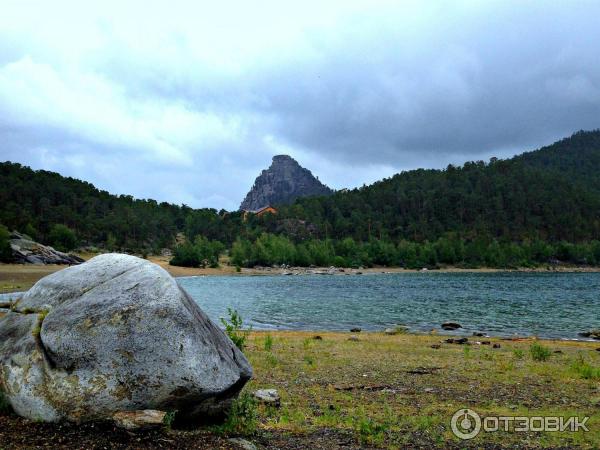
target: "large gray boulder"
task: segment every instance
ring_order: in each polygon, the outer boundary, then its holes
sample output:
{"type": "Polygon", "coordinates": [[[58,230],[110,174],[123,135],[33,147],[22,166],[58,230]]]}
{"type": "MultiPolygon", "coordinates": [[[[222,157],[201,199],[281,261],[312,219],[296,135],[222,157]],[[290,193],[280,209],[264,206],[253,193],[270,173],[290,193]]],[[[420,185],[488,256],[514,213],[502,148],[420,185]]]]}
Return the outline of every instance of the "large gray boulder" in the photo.
{"type": "Polygon", "coordinates": [[[81,265],[68,268],[48,276],[36,283],[0,321],[0,386],[16,413],[27,418],[51,422],[65,420],[78,422],[111,417],[115,411],[152,409],[167,411],[178,410],[178,418],[201,419],[222,414],[253,373],[245,357],[224,333],[204,313],[166,271],[154,264],[132,256],[119,254],[105,254],[94,258],[81,265]]]}

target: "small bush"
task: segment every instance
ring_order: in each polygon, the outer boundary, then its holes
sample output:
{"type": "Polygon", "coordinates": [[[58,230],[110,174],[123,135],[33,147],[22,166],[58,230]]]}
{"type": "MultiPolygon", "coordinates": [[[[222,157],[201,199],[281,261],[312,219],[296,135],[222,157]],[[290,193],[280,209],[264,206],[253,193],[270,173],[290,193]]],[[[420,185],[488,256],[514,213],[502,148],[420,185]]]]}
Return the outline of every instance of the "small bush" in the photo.
{"type": "Polygon", "coordinates": [[[200,267],[204,268],[208,266],[214,269],[219,268],[219,257],[225,248],[222,242],[216,241],[211,241],[202,236],[196,236],[193,242],[187,242],[176,246],[173,252],[173,257],[168,263],[173,266],[190,267],[200,267]]]}
{"type": "Polygon", "coordinates": [[[173,424],[175,420],[176,415],[178,411],[176,410],[172,410],[174,411],[168,411],[165,415],[163,419],[163,423],[166,428],[171,429],[173,424]]]}
{"type": "Polygon", "coordinates": [[[530,352],[531,356],[534,361],[545,361],[549,359],[552,353],[550,349],[536,342],[530,346],[530,352]]]}
{"type": "Polygon", "coordinates": [[[243,320],[240,314],[235,310],[231,308],[228,308],[229,322],[223,318],[220,319],[225,329],[227,335],[240,350],[243,351],[247,337],[251,329],[243,330],[243,320]]]}
{"type": "Polygon", "coordinates": [[[52,228],[49,234],[49,240],[52,246],[58,250],[63,252],[67,252],[73,250],[77,246],[78,242],[75,232],[68,227],[64,225],[60,224],[55,224],[52,228]]]}
{"type": "Polygon", "coordinates": [[[198,235],[193,242],[188,242],[175,246],[173,258],[169,262],[170,265],[186,267],[204,267],[219,268],[218,262],[220,254],[224,251],[224,245],[219,241],[211,241],[202,236],[198,235]]]}
{"type": "Polygon", "coordinates": [[[273,344],[273,339],[271,335],[267,335],[265,338],[264,343],[264,350],[267,351],[271,351],[273,344]]]}
{"type": "Polygon", "coordinates": [[[343,257],[339,256],[335,256],[333,259],[333,265],[340,268],[347,267],[347,263],[346,261],[343,257]]]}
{"type": "Polygon", "coordinates": [[[235,434],[250,435],[255,434],[258,422],[257,403],[253,396],[244,391],[238,398],[234,400],[230,411],[224,424],[216,430],[226,434],[234,433],[235,434]]]}
{"type": "Polygon", "coordinates": [[[174,250],[174,255],[169,262],[170,265],[178,266],[183,267],[198,267],[202,264],[202,260],[196,249],[193,244],[187,243],[177,245],[174,250]]]}

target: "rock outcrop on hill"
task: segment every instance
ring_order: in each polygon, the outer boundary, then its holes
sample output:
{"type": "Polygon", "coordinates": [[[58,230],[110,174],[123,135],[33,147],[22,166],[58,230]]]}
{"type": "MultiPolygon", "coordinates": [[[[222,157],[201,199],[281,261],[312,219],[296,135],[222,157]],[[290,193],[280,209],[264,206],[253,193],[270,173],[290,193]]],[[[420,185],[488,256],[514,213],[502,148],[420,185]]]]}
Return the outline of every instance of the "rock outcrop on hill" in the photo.
{"type": "Polygon", "coordinates": [[[109,418],[119,411],[149,410],[178,411],[177,418],[194,420],[222,415],[252,374],[252,368],[244,356],[220,328],[216,326],[165,270],[143,259],[121,254],[103,254],[83,264],[62,270],[39,280],[0,320],[0,388],[17,414],[30,419],[51,422],[65,420],[78,422],[109,418]]]}
{"type": "Polygon", "coordinates": [[[10,236],[10,244],[13,254],[13,258],[16,263],[27,264],[64,264],[75,265],[84,262],[84,260],[74,255],[64,253],[56,250],[50,246],[46,246],[32,240],[29,236],[13,231],[10,236]]]}
{"type": "Polygon", "coordinates": [[[287,155],[278,155],[273,157],[271,166],[260,174],[256,179],[254,184],[239,208],[246,211],[256,211],[268,205],[288,204],[300,197],[329,195],[334,192],[318,180],[309,170],[302,167],[294,159],[287,155]]]}

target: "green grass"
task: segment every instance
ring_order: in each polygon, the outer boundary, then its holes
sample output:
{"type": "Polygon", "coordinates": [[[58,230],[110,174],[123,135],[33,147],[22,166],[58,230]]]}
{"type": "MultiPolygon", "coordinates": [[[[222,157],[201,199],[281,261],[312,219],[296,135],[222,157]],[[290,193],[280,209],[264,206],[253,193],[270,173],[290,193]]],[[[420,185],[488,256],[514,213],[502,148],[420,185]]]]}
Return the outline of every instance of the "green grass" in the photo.
{"type": "Polygon", "coordinates": [[[386,448],[420,447],[427,448],[444,448],[451,444],[459,447],[463,444],[450,431],[450,420],[456,409],[468,407],[483,415],[531,416],[540,415],[590,416],[588,423],[590,433],[535,433],[524,436],[517,433],[484,433],[467,444],[472,447],[495,446],[518,447],[526,439],[531,447],[574,447],[593,448],[600,443],[600,393],[597,389],[596,379],[600,356],[593,343],[549,341],[536,342],[502,341],[491,339],[492,343],[500,342],[503,347],[495,349],[490,346],[465,346],[444,344],[438,349],[432,349],[430,345],[440,343],[441,337],[433,335],[362,333],[359,342],[348,341],[349,333],[320,332],[321,340],[314,340],[312,332],[252,332],[248,337],[246,353],[254,368],[255,375],[246,389],[277,388],[283,400],[280,409],[257,405],[257,432],[306,435],[324,429],[351,433],[355,438],[356,444],[386,448]],[[556,350],[563,351],[540,364],[536,357],[525,358],[531,351],[531,343],[542,348],[541,354],[550,355],[556,350]],[[277,342],[269,351],[264,351],[267,335],[277,342]],[[584,363],[572,364],[580,353],[585,355],[584,363]]]}
{"type": "Polygon", "coordinates": [[[273,344],[273,339],[271,335],[267,335],[265,336],[264,345],[264,350],[267,351],[271,351],[273,344]]]}
{"type": "Polygon", "coordinates": [[[530,352],[531,358],[535,361],[547,361],[550,357],[552,355],[552,351],[547,347],[539,343],[535,342],[530,346],[530,352]]]}
{"type": "Polygon", "coordinates": [[[354,426],[358,442],[361,444],[369,444],[382,445],[385,440],[385,435],[389,430],[389,425],[366,416],[364,410],[359,417],[355,419],[355,423],[354,426]]]}
{"type": "Polygon", "coordinates": [[[303,359],[305,359],[304,360],[308,366],[314,366],[315,364],[315,360],[313,356],[309,355],[305,355],[303,359]]]}
{"type": "Polygon", "coordinates": [[[586,361],[580,354],[571,366],[572,370],[583,379],[594,380],[600,380],[600,366],[595,366],[586,361]]]}
{"type": "Polygon", "coordinates": [[[463,347],[463,351],[465,359],[469,359],[471,356],[471,347],[466,345],[463,347]]]}
{"type": "Polygon", "coordinates": [[[44,320],[49,312],[49,311],[44,310],[38,313],[38,320],[36,326],[32,331],[32,335],[36,338],[38,338],[41,332],[41,330],[42,324],[44,320]]]}
{"type": "Polygon", "coordinates": [[[517,349],[513,349],[513,356],[517,359],[523,359],[524,355],[524,351],[521,349],[515,348],[517,349]]]}
{"type": "Polygon", "coordinates": [[[266,357],[267,362],[270,367],[274,367],[278,365],[279,362],[277,358],[274,354],[270,353],[268,353],[266,357]]]}

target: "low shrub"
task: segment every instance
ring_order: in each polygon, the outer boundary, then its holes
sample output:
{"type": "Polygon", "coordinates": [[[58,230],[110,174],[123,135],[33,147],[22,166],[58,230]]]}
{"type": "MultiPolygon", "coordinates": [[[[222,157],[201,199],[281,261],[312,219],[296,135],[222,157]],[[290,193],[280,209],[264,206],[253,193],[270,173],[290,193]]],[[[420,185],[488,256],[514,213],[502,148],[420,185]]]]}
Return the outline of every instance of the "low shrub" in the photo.
{"type": "Polygon", "coordinates": [[[243,331],[243,320],[240,314],[235,310],[231,308],[228,308],[229,321],[221,317],[221,322],[225,328],[226,333],[235,345],[242,351],[243,351],[247,337],[252,328],[243,331]]]}
{"type": "Polygon", "coordinates": [[[545,361],[549,359],[552,353],[550,349],[536,342],[536,343],[531,344],[530,348],[530,352],[531,356],[534,361],[545,361]]]}
{"type": "Polygon", "coordinates": [[[77,247],[78,241],[77,236],[73,230],[66,226],[62,224],[55,224],[52,228],[50,232],[48,237],[50,242],[52,246],[58,250],[63,252],[67,252],[72,250],[77,247]]]}
{"type": "Polygon", "coordinates": [[[238,398],[233,401],[232,406],[223,425],[217,426],[216,431],[225,434],[233,434],[250,435],[255,434],[258,422],[257,402],[252,395],[244,391],[238,398]]]}
{"type": "Polygon", "coordinates": [[[218,262],[220,254],[224,251],[224,245],[219,241],[212,241],[202,236],[196,236],[194,242],[188,242],[175,246],[173,257],[169,262],[170,265],[186,267],[204,267],[219,268],[218,262]]]}
{"type": "Polygon", "coordinates": [[[176,410],[172,410],[174,411],[168,411],[165,415],[163,419],[163,423],[166,428],[171,429],[176,417],[178,411],[176,410]]]}

